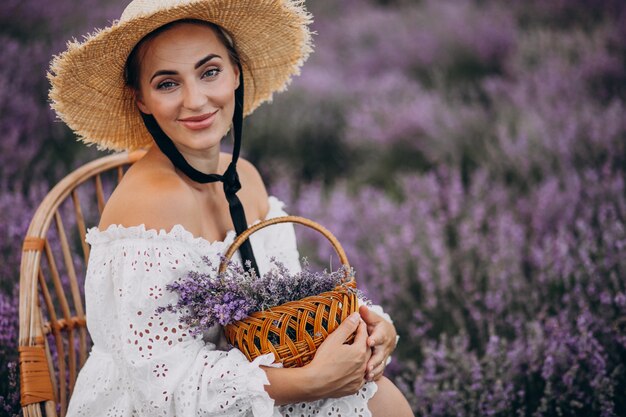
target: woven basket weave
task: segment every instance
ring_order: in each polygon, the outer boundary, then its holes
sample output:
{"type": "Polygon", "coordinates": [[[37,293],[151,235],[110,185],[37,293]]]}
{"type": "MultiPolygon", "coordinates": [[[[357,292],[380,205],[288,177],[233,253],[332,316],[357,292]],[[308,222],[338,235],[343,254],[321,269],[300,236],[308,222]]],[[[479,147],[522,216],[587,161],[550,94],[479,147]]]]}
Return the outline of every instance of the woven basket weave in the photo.
{"type": "MultiPolygon", "coordinates": [[[[228,342],[242,351],[249,360],[270,352],[274,353],[277,362],[281,362],[284,367],[302,367],[312,360],[317,349],[324,339],[338,327],[341,322],[358,309],[355,280],[351,273],[345,252],[337,240],[327,229],[315,222],[298,216],[285,216],[264,221],[254,225],[238,236],[225,254],[225,259],[220,266],[219,273],[226,271],[228,261],[246,239],[253,233],[263,228],[274,224],[287,222],[303,224],[321,233],[329,240],[339,257],[342,265],[346,266],[346,274],[342,284],[331,291],[282,304],[263,311],[257,311],[244,319],[225,326],[224,330],[228,342]]],[[[351,342],[354,336],[347,341],[351,342]]]]}

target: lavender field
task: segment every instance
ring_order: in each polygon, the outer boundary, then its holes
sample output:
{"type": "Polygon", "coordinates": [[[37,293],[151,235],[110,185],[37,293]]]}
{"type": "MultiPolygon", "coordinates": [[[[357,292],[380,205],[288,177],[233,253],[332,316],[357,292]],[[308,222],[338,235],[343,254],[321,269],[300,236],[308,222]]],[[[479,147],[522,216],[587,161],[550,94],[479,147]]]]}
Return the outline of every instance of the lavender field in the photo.
{"type": "MultiPolygon", "coordinates": [[[[287,211],[317,220],[338,236],[356,270],[359,285],[391,314],[402,339],[386,374],[405,392],[417,416],[626,416],[626,3],[622,0],[340,0],[310,0],[307,7],[315,14],[316,51],[287,93],[276,96],[272,105],[260,108],[245,124],[244,153],[261,170],[272,193],[287,202],[287,211]]],[[[56,0],[54,9],[42,6],[41,0],[6,0],[0,10],[0,282],[0,415],[18,415],[17,334],[18,280],[21,242],[35,207],[53,184],[74,168],[100,155],[95,149],[82,147],[48,109],[46,70],[51,55],[63,49],[65,40],[109,23],[121,13],[125,0],[56,0]]],[[[301,253],[322,267],[329,267],[330,247],[312,233],[299,232],[301,253]]]]}

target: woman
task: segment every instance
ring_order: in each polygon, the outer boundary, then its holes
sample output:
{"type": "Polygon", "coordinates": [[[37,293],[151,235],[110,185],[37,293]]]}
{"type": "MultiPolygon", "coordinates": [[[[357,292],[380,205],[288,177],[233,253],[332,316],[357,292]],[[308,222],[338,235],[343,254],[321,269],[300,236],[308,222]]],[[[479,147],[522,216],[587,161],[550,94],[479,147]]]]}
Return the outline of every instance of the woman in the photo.
{"type": "MultiPolygon", "coordinates": [[[[264,355],[250,363],[238,350],[217,350],[223,343],[219,329],[203,339],[189,335],[174,313],[155,314],[156,307],[172,302],[174,295],[164,288],[185,271],[207,268],[201,257],[217,258],[247,223],[245,214],[256,221],[286,214],[277,198],[268,196],[258,171],[248,162],[238,158],[242,118],[286,84],[309,54],[309,17],[298,1],[267,1],[169,0],[163,1],[135,0],[128,6],[119,22],[79,44],[74,44],[53,62],[51,76],[53,106],[62,119],[85,140],[107,149],[132,149],[149,146],[146,156],[132,166],[107,203],[98,227],[90,230],[86,239],[92,246],[85,287],[89,331],[95,346],[77,381],[68,410],[68,416],[162,416],[307,416],[311,415],[412,416],[405,398],[382,373],[396,342],[394,326],[380,314],[364,306],[324,341],[312,362],[305,367],[285,369],[273,365],[273,355],[264,355]],[[235,144],[233,156],[220,152],[220,142],[233,125],[235,144]],[[356,336],[351,346],[343,343],[354,332],[356,336]]],[[[293,226],[281,224],[257,232],[241,255],[263,274],[273,256],[297,271],[299,266],[293,226]]]]}

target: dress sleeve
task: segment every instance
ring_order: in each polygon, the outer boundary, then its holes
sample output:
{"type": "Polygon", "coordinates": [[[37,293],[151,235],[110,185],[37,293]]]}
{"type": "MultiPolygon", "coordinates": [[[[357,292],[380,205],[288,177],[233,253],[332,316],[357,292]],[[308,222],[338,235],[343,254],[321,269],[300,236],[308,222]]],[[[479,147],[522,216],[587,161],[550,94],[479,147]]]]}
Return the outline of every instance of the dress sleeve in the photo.
{"type": "Polygon", "coordinates": [[[109,348],[123,375],[132,400],[132,407],[140,415],[165,416],[239,416],[274,417],[274,402],[263,388],[269,383],[260,365],[272,366],[273,355],[265,355],[250,363],[236,348],[228,352],[216,350],[213,344],[205,344],[199,336],[192,336],[180,322],[177,314],[168,312],[158,314],[155,308],[175,302],[176,295],[166,290],[165,286],[179,277],[186,269],[198,270],[197,260],[193,259],[188,243],[174,240],[146,239],[122,239],[92,245],[88,275],[96,271],[99,278],[111,281],[112,299],[109,307],[112,315],[111,335],[99,335],[110,339],[109,348]]]}

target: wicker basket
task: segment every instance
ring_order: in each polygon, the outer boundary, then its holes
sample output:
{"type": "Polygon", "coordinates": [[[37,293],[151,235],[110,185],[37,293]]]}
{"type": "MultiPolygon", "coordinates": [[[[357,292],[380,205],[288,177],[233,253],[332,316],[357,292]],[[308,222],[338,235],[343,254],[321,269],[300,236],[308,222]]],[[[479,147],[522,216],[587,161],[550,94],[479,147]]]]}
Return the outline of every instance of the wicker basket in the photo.
{"type": "MultiPolygon", "coordinates": [[[[332,291],[290,302],[262,311],[255,312],[243,320],[228,324],[224,329],[227,341],[242,351],[249,360],[270,352],[274,353],[277,362],[281,362],[284,367],[297,367],[304,366],[312,360],[317,349],[324,339],[338,327],[341,322],[358,309],[356,290],[356,282],[350,272],[349,264],[343,249],[335,237],[321,225],[308,219],[296,216],[284,216],[257,223],[238,236],[225,254],[225,259],[220,266],[220,273],[225,271],[228,261],[246,239],[253,233],[270,225],[287,222],[303,224],[321,233],[329,240],[339,257],[342,265],[346,266],[346,275],[342,283],[332,291]]],[[[353,334],[347,342],[352,342],[353,334]]]]}

